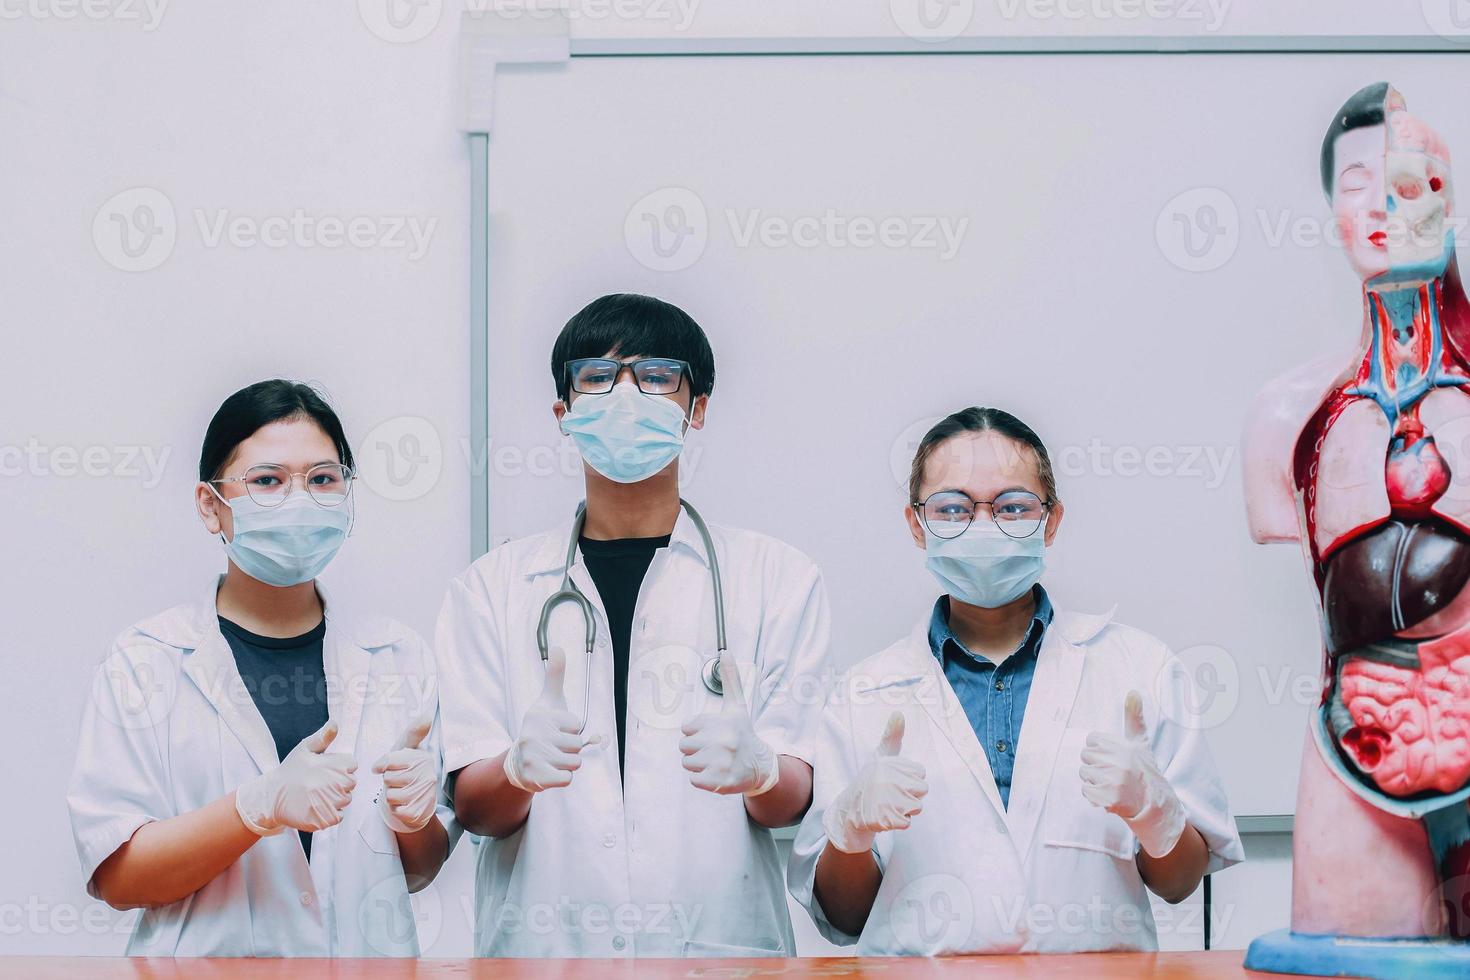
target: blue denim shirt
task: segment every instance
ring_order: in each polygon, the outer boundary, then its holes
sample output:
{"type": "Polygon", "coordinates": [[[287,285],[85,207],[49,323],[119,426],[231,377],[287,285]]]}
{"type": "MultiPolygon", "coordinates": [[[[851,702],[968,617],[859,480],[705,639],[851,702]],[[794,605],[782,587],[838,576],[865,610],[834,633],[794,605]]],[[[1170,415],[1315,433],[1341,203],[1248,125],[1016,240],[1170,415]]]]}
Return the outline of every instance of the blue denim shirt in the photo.
{"type": "Polygon", "coordinates": [[[1007,807],[1014,766],[1016,747],[1044,633],[1053,618],[1053,607],[1044,589],[1039,584],[1033,587],[1036,607],[1028,633],[1018,649],[998,666],[986,657],[973,654],[960,643],[949,626],[949,596],[943,596],[935,603],[928,634],[931,650],[938,660],[987,756],[1002,801],[1007,807]]]}

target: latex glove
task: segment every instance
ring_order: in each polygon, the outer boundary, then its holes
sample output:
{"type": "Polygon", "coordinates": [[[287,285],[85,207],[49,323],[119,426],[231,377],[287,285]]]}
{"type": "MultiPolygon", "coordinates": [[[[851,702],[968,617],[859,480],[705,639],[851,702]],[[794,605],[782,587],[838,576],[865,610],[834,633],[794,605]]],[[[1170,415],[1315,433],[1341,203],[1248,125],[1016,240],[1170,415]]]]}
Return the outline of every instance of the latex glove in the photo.
{"type": "Polygon", "coordinates": [[[1172,851],[1186,827],[1186,817],[1182,803],[1161,771],[1149,747],[1144,722],[1141,695],[1131,690],[1125,698],[1123,738],[1097,731],[1090,734],[1081,755],[1082,794],[1088,801],[1121,817],[1138,837],[1141,848],[1153,858],[1163,857],[1172,851]]]}
{"type": "Polygon", "coordinates": [[[760,795],[775,786],[780,776],[779,760],[773,749],[755,734],[736,662],[727,654],[722,654],[719,663],[723,693],[720,711],[698,715],[682,727],[683,738],[679,742],[683,768],[690,773],[690,783],[697,788],[720,794],[760,795]]]}
{"type": "Polygon", "coordinates": [[[434,818],[438,797],[439,781],[437,759],[427,751],[419,747],[432,728],[432,717],[415,721],[403,732],[390,751],[377,760],[371,770],[383,776],[383,790],[379,811],[386,825],[396,833],[411,833],[421,830],[434,818]]]}
{"type": "Polygon", "coordinates": [[[863,766],[855,780],[834,799],[823,814],[823,826],[831,846],[844,853],[857,854],[871,850],[877,833],[908,828],[914,816],[922,811],[922,801],[928,790],[925,767],[917,761],[900,756],[905,726],[904,715],[896,710],[890,717],[878,745],[875,757],[863,766]]]}
{"type": "Polygon", "coordinates": [[[578,734],[580,720],[568,710],[564,689],[566,662],[564,651],[557,646],[548,650],[545,680],[542,692],[523,716],[518,738],[504,757],[504,770],[510,782],[521,790],[533,793],[570,784],[573,774],[581,765],[580,754],[585,747],[600,741],[600,737],[587,738],[578,734]]]}
{"type": "Polygon", "coordinates": [[[347,753],[327,751],[339,731],[336,722],[330,719],[323,727],[297,744],[279,765],[241,785],[236,792],[236,810],[248,829],[262,836],[272,836],[289,827],[299,831],[316,832],[339,823],[356,785],[354,757],[347,753]]]}

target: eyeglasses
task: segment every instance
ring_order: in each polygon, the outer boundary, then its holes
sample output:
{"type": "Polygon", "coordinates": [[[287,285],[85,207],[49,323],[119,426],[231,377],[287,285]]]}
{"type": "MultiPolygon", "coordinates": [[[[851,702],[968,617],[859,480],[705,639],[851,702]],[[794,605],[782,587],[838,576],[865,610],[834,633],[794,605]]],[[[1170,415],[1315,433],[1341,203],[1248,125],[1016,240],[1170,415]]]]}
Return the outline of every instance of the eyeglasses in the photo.
{"type": "Polygon", "coordinates": [[[612,391],[623,369],[631,369],[638,387],[644,394],[667,395],[678,393],[687,377],[693,378],[689,362],[667,358],[645,358],[624,362],[609,358],[582,358],[566,362],[566,369],[571,390],[581,394],[602,394],[612,391]]]}
{"type": "Polygon", "coordinates": [[[958,537],[970,526],[981,506],[988,506],[990,517],[1002,532],[1013,538],[1026,538],[1035,533],[1045,521],[1051,503],[1028,491],[1008,491],[989,501],[977,501],[960,490],[941,490],[932,494],[923,501],[912,504],[928,530],[937,537],[947,539],[958,537]]]}
{"type": "Polygon", "coordinates": [[[292,491],[294,478],[300,476],[310,498],[319,505],[326,507],[340,506],[346,498],[355,477],[351,468],[340,464],[326,463],[315,465],[304,473],[294,473],[280,464],[265,463],[251,466],[240,476],[207,481],[214,484],[242,483],[251,499],[262,506],[271,507],[280,505],[292,491]]]}

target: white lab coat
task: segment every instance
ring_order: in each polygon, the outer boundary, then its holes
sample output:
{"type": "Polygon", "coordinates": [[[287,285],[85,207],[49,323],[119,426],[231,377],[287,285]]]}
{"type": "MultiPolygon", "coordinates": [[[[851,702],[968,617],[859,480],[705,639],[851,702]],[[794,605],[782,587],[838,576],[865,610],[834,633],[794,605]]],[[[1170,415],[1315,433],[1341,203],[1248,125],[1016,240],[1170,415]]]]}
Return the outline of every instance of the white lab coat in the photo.
{"type": "Polygon", "coordinates": [[[928,615],[901,641],[859,663],[834,683],[818,743],[814,801],[794,844],[789,872],[791,890],[829,940],[869,955],[1155,950],[1158,940],[1145,888],[1135,864],[1137,840],[1123,820],[1087,802],[1080,790],[1081,749],[1092,730],[1122,735],[1124,697],[1130,689],[1140,691],[1154,756],[1210,849],[1209,872],[1242,861],[1243,852],[1222,784],[1201,731],[1175,722],[1188,717],[1189,680],[1163,643],[1146,633],[1111,622],[1111,613],[1093,616],[1059,611],[1045,633],[1019,736],[1008,810],[1003,806],[984,751],[928,643],[928,615]],[[872,757],[888,719],[896,709],[906,717],[902,754],[926,766],[929,792],[909,829],[878,834],[874,852],[884,878],[860,937],[832,926],[812,892],[817,861],[827,842],[822,823],[823,811],[872,757]]]}
{"type": "MultiPolygon", "coordinates": [[[[668,547],[656,551],[641,587],[631,629],[625,786],[619,779],[611,642],[604,608],[579,553],[570,575],[596,608],[597,641],[592,660],[587,732],[603,741],[585,750],[570,785],[537,793],[525,824],[510,837],[477,841],[476,951],[479,956],[784,956],[795,952],[780,861],[770,832],[748,819],[742,796],[713,794],[691,786],[678,747],[683,722],[722,703],[701,684],[700,667],[716,650],[710,571],[699,533],[681,510],[668,547]]],[[[498,756],[511,745],[525,711],[543,690],[545,672],[535,640],[543,601],[559,588],[571,529],[568,525],[495,548],[451,583],[437,632],[447,772],[498,756]]],[[[728,656],[741,666],[756,731],[777,753],[810,761],[810,723],[821,704],[830,618],[819,572],[799,551],[761,534],[711,527],[725,592],[728,656]]],[[[567,651],[566,694],[569,709],[580,717],[588,674],[583,621],[575,605],[563,604],[551,619],[550,641],[567,651]]]]}
{"type": "MultiPolygon", "coordinates": [[[[341,824],[313,834],[309,866],[295,830],[260,839],[224,872],[190,896],[172,904],[145,910],[126,949],[129,956],[415,956],[420,950],[395,838],[377,810],[383,780],[370,769],[411,721],[434,709],[435,663],[427,645],[408,628],[381,616],[350,617],[329,601],[318,582],[326,613],[324,660],[330,713],[340,727],[330,751],[349,751],[357,758],[356,788],[341,824]]],[[[275,744],[240,675],[217,620],[214,579],[206,595],[143,621],[121,634],[97,671],[86,707],[68,797],[74,835],[89,893],[98,898],[92,876],[99,865],[144,824],[201,808],[278,763],[275,744]]],[[[459,830],[446,800],[437,809],[454,845],[459,830]]],[[[437,723],[423,745],[437,754],[441,737],[437,723]]]]}

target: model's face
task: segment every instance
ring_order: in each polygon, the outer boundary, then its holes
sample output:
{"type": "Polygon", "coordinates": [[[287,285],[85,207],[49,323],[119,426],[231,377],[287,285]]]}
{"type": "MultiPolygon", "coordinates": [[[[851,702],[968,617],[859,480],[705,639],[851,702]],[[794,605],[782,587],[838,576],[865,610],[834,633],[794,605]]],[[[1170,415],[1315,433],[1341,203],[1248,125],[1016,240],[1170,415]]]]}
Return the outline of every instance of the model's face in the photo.
{"type": "MultiPolygon", "coordinates": [[[[918,499],[922,501],[940,490],[960,490],[976,501],[993,501],[1012,491],[1027,491],[1046,503],[1048,494],[1039,472],[1037,456],[1031,448],[993,430],[960,433],[937,445],[926,462],[918,499]]],[[[1049,507],[1044,531],[1046,545],[1053,543],[1063,514],[1063,506],[1058,500],[1049,507]]],[[[926,548],[926,538],[920,517],[912,506],[906,506],[905,512],[911,535],[917,547],[926,548]]],[[[991,520],[989,508],[983,507],[976,510],[976,521],[991,520]]]]}
{"type": "Polygon", "coordinates": [[[1453,246],[1448,221],[1452,211],[1452,192],[1447,152],[1441,139],[1426,124],[1404,111],[1390,112],[1387,124],[1352,130],[1339,136],[1335,143],[1334,218],[1352,267],[1363,281],[1421,281],[1441,275],[1453,246]]]}
{"type": "MultiPolygon", "coordinates": [[[[256,464],[271,463],[283,466],[291,473],[305,474],[319,463],[340,463],[338,451],[333,441],[316,422],[306,419],[287,419],[265,425],[239,444],[219,475],[221,479],[239,477],[256,464]]],[[[244,484],[237,482],[215,483],[213,492],[202,483],[196,486],[196,505],[206,529],[212,534],[223,534],[228,541],[233,539],[232,511],[220,498],[229,501],[249,493],[244,484]]],[[[301,480],[293,476],[291,493],[306,492],[301,480]]]]}
{"type": "MultiPolygon", "coordinates": [[[[708,395],[693,396],[690,380],[685,378],[677,391],[667,394],[647,394],[651,398],[666,398],[678,405],[689,422],[690,429],[701,429],[704,424],[708,401],[708,395]]],[[[553,405],[553,412],[558,424],[574,402],[582,398],[598,398],[603,396],[596,394],[583,394],[570,390],[566,401],[557,400],[553,405]]],[[[641,358],[635,357],[624,357],[612,351],[601,355],[627,365],[641,358]]],[[[617,379],[618,383],[636,384],[632,370],[624,367],[617,379]]]]}

